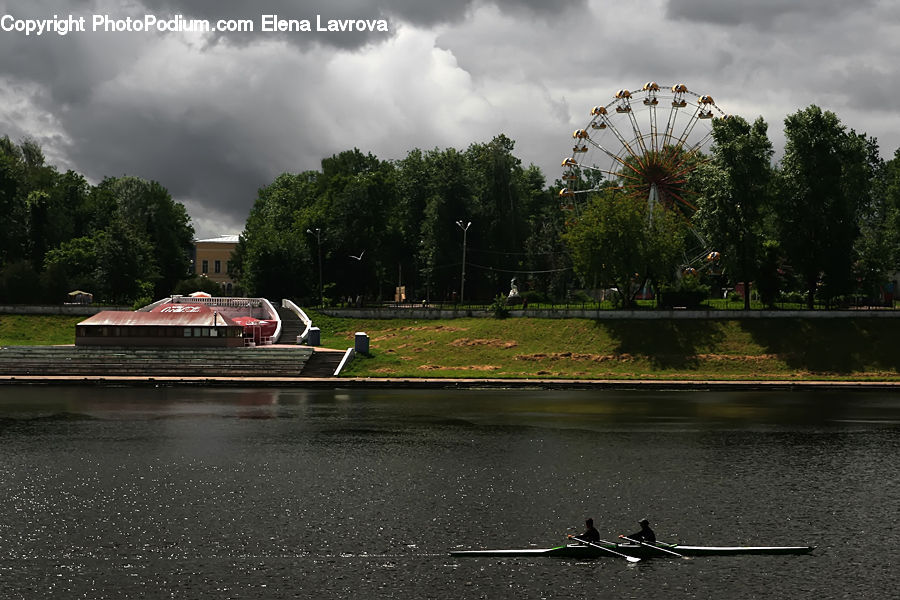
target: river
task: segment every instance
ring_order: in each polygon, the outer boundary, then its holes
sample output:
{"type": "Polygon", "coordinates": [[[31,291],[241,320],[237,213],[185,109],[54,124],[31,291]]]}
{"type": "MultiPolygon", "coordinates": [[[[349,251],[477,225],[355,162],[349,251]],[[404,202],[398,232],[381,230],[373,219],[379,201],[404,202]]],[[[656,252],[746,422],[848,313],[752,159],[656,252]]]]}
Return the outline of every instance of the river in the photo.
{"type": "Polygon", "coordinates": [[[639,598],[644,600],[682,598],[887,598],[897,593],[900,547],[896,521],[900,484],[900,397],[890,393],[798,393],[466,391],[24,387],[0,387],[0,598],[240,598],[639,598]],[[649,517],[660,540],[700,545],[816,545],[815,552],[801,556],[744,556],[645,560],[633,565],[614,557],[585,561],[543,558],[454,558],[450,549],[550,547],[582,529],[585,517],[593,517],[604,539],[638,530],[638,518],[649,517]]]}

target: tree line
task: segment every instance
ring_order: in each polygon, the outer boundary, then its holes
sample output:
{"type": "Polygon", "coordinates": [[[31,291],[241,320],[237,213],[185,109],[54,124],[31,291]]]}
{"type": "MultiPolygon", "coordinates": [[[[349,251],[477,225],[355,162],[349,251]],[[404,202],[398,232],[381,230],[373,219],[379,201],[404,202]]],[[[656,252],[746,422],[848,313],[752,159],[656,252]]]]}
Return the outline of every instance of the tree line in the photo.
{"type": "Polygon", "coordinates": [[[407,301],[455,301],[462,292],[466,301],[487,299],[509,291],[511,278],[527,279],[536,293],[559,298],[575,279],[563,240],[564,218],[538,167],[524,167],[513,153],[514,142],[502,134],[487,143],[471,144],[464,152],[454,149],[412,150],[400,161],[385,161],[355,149],[322,160],[321,170],[279,176],[272,184],[261,189],[240,240],[233,263],[234,274],[246,291],[266,296],[285,295],[317,302],[319,257],[321,252],[324,275],[322,295],[330,302],[394,299],[398,288],[404,288],[407,301]],[[465,293],[461,287],[463,238],[466,242],[465,293]]]}
{"type": "MultiPolygon", "coordinates": [[[[458,301],[465,269],[465,302],[487,302],[508,291],[514,277],[522,295],[535,301],[587,300],[586,291],[613,290],[620,305],[633,305],[640,293],[703,287],[753,289],[767,305],[793,294],[811,306],[819,299],[831,304],[852,293],[876,299],[900,262],[900,150],[890,161],[881,160],[876,140],[845,127],[835,114],[812,105],[785,118],[785,154],[776,164],[766,122],[733,117],[714,121],[709,153],[689,158],[694,167],[679,185],[692,210],[683,210],[627,192],[611,177],[574,210],[560,210],[561,180],[548,185],[541,170],[516,158],[513,141],[503,135],[464,149],[412,149],[400,160],[383,160],[354,148],[322,160],[320,169],[281,175],[259,190],[231,264],[239,293],[277,298],[289,296],[307,304],[394,300],[399,287],[408,301],[458,301]]],[[[0,141],[0,206],[4,211],[0,257],[0,298],[8,302],[58,301],[63,293],[80,287],[110,302],[132,302],[169,295],[189,277],[192,228],[187,213],[160,184],[131,177],[109,178],[92,187],[76,172],[61,173],[45,163],[40,147],[28,138],[17,145],[4,137],[0,141]]]]}
{"type": "Polygon", "coordinates": [[[561,211],[557,193],[565,186],[558,180],[549,188],[537,166],[524,167],[513,153],[514,142],[503,135],[460,151],[453,149],[413,150],[399,161],[383,161],[354,149],[323,160],[321,170],[282,175],[260,191],[236,253],[236,275],[246,290],[264,295],[283,293],[317,303],[320,292],[328,303],[358,299],[393,300],[396,286],[406,286],[408,300],[453,301],[462,290],[462,252],[465,239],[465,301],[486,302],[507,291],[514,276],[522,293],[538,301],[587,300],[584,290],[613,290],[620,305],[631,306],[642,291],[743,287],[745,306],[749,308],[752,289],[767,306],[792,296],[812,307],[818,300],[834,306],[843,296],[860,295],[877,302],[900,262],[900,150],[890,161],[881,160],[875,139],[846,128],[834,113],[811,106],[785,118],[785,155],[775,164],[767,123],[761,118],[751,123],[738,116],[715,120],[709,153],[684,159],[694,165],[679,191],[694,210],[678,210],[664,202],[653,205],[645,195],[627,194],[614,178],[603,183],[581,208],[561,211]],[[324,290],[318,290],[318,259],[324,262],[324,290]]]}
{"type": "Polygon", "coordinates": [[[739,116],[716,120],[712,126],[712,148],[685,180],[681,193],[697,204],[689,219],[681,218],[678,212],[623,194],[614,184],[594,196],[582,217],[565,233],[577,272],[623,291],[622,304],[633,304],[638,291],[649,283],[658,289],[699,286],[702,280],[719,289],[741,284],[745,306],[749,309],[751,285],[755,284],[761,301],[768,306],[789,295],[801,295],[810,309],[817,300],[832,306],[853,294],[878,302],[891,275],[900,265],[900,152],[890,162],[881,160],[876,140],[846,128],[834,113],[811,106],[785,118],[785,153],[779,164],[772,164],[773,149],[763,118],[751,124],[739,116]],[[690,250],[699,247],[707,250],[693,256],[690,250]]]}
{"type": "Polygon", "coordinates": [[[28,137],[17,144],[5,136],[0,139],[0,264],[0,303],[61,303],[70,291],[81,290],[93,293],[96,301],[114,304],[146,303],[169,294],[188,276],[194,232],[184,206],[174,201],[162,185],[131,176],[105,179],[96,185],[89,184],[84,176],[71,170],[61,173],[53,166],[47,164],[41,146],[28,137]]]}

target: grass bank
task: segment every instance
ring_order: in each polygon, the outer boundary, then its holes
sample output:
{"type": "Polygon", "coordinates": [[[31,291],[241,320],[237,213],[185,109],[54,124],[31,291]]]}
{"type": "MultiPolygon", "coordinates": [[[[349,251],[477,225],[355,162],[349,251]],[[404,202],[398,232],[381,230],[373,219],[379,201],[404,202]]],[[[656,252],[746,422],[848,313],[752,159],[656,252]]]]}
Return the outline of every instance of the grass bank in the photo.
{"type": "Polygon", "coordinates": [[[586,319],[546,319],[514,318],[502,320],[473,318],[437,321],[341,319],[314,313],[313,320],[322,331],[324,344],[337,348],[352,347],[354,332],[365,331],[370,337],[371,356],[355,360],[345,375],[413,378],[417,377],[734,380],[831,380],[900,381],[900,319],[798,319],[654,321],[597,321],[586,319]]]}
{"type": "Polygon", "coordinates": [[[65,345],[74,344],[75,338],[75,325],[88,317],[84,315],[28,315],[0,314],[0,346],[27,345],[65,345]]]}
{"type": "MultiPolygon", "coordinates": [[[[342,349],[352,346],[355,331],[369,333],[371,356],[355,360],[344,374],[359,377],[548,378],[646,380],[900,381],[900,319],[849,318],[845,319],[782,319],[646,321],[597,321],[586,319],[552,319],[512,318],[503,320],[476,318],[435,321],[346,319],[311,313],[314,323],[321,329],[323,346],[342,349]]],[[[74,326],[85,317],[61,315],[0,315],[0,346],[74,344],[74,326]]]]}

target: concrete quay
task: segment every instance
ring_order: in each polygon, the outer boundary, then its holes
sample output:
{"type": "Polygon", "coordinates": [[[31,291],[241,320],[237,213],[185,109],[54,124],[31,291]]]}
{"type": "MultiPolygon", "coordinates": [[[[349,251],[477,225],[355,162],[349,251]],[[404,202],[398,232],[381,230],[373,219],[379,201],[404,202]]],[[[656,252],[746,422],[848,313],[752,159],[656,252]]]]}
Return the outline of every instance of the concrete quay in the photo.
{"type": "Polygon", "coordinates": [[[364,378],[277,376],[205,376],[71,375],[0,375],[0,385],[84,386],[221,387],[269,387],[323,389],[419,389],[424,390],[447,389],[470,390],[585,390],[608,391],[641,390],[650,391],[759,391],[802,392],[849,391],[900,392],[900,381],[837,381],[815,380],[806,381],[772,380],[725,381],[707,380],[589,380],[567,379],[501,379],[401,378],[364,378]]]}

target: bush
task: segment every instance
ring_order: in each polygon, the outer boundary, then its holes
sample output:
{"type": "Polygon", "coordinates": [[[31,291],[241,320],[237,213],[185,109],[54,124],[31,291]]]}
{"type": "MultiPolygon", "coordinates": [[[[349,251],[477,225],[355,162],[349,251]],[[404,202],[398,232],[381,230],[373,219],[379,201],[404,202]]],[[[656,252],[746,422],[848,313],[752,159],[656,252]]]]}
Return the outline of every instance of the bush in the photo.
{"type": "Polygon", "coordinates": [[[536,290],[531,290],[519,293],[523,300],[527,300],[529,304],[538,303],[548,303],[553,302],[546,293],[536,290]]]}
{"type": "Polygon", "coordinates": [[[0,302],[14,304],[28,304],[38,302],[41,294],[41,284],[39,275],[28,260],[20,260],[6,264],[0,271],[0,302]]]}
{"type": "Polygon", "coordinates": [[[154,302],[153,293],[153,283],[145,281],[141,281],[139,284],[140,291],[140,295],[134,302],[132,306],[132,310],[137,310],[154,302]]]}
{"type": "Polygon", "coordinates": [[[221,286],[207,277],[197,276],[177,282],[172,294],[185,296],[197,291],[209,293],[213,296],[222,296],[222,291],[221,286]]]}
{"type": "Polygon", "coordinates": [[[806,295],[799,292],[782,292],[779,297],[779,301],[783,303],[795,303],[802,304],[806,302],[806,295]]]}
{"type": "Polygon", "coordinates": [[[595,301],[588,295],[586,291],[582,290],[576,290],[571,293],[570,297],[572,302],[577,303],[590,303],[595,301]]]}
{"type": "Polygon", "coordinates": [[[506,319],[509,315],[509,310],[506,304],[506,297],[502,294],[495,297],[493,302],[490,307],[490,309],[493,313],[494,317],[498,319],[506,319]]]}
{"type": "Polygon", "coordinates": [[[702,284],[699,277],[695,275],[684,275],[675,285],[661,286],[659,296],[659,305],[665,308],[683,307],[690,308],[698,308],[703,302],[709,298],[710,290],[710,286],[702,284]]]}

